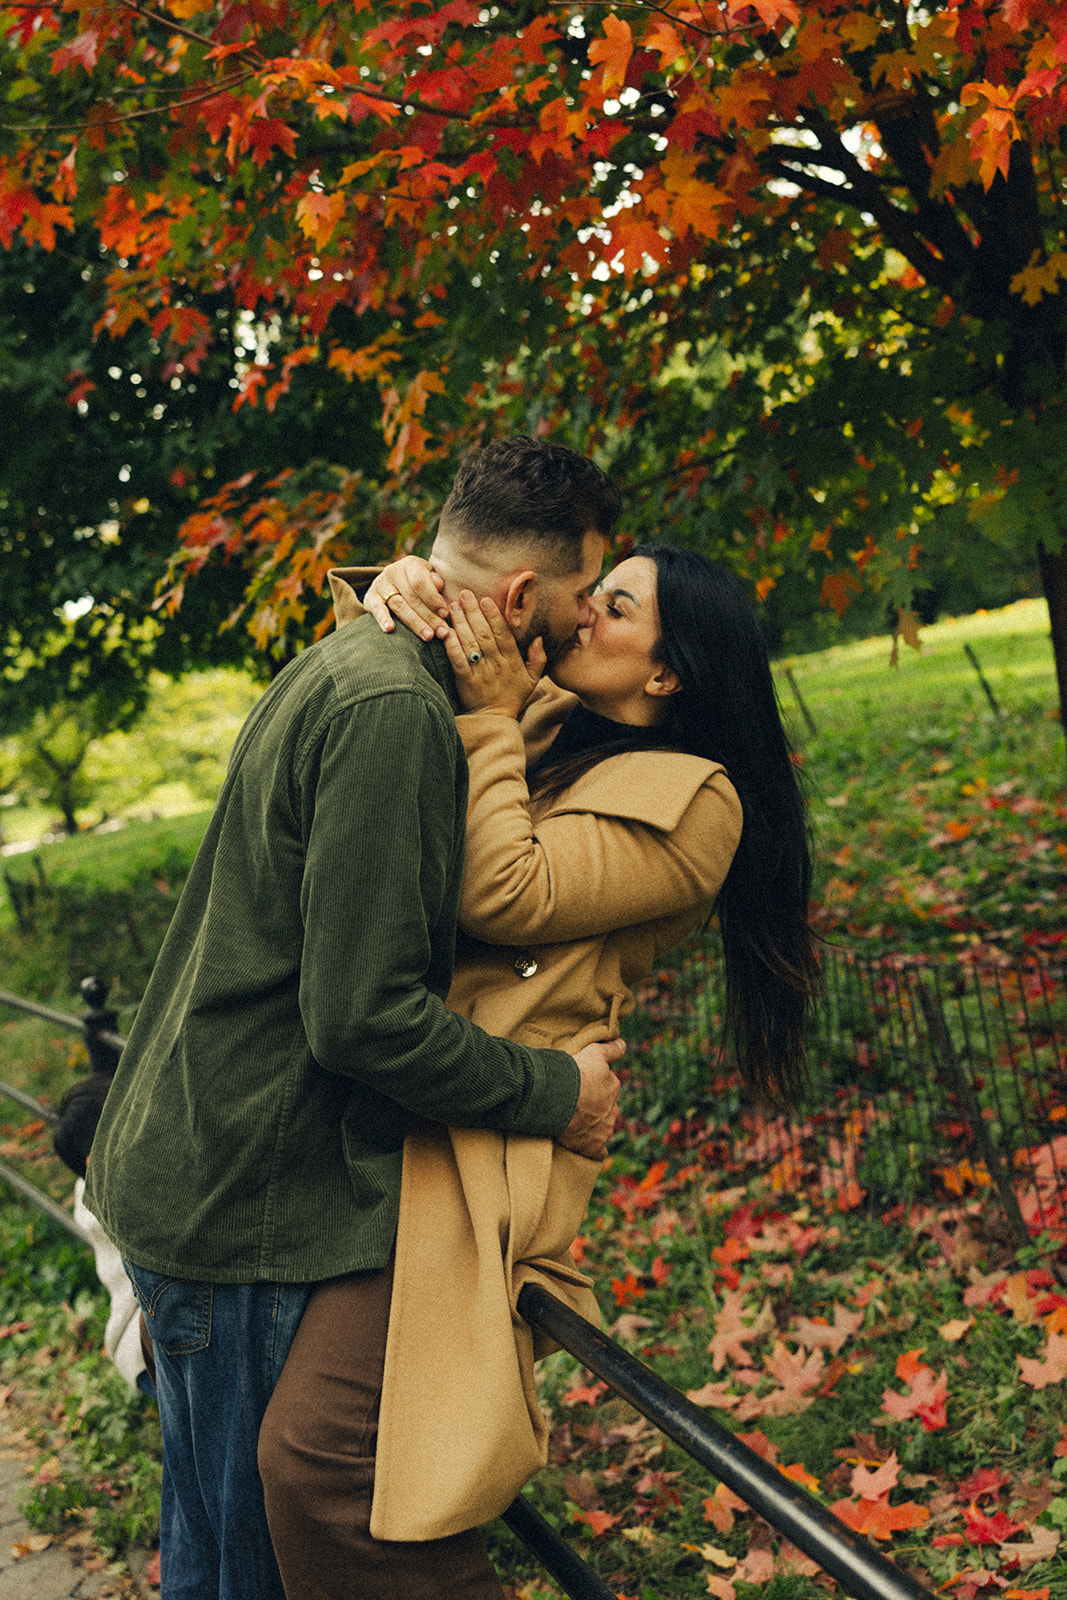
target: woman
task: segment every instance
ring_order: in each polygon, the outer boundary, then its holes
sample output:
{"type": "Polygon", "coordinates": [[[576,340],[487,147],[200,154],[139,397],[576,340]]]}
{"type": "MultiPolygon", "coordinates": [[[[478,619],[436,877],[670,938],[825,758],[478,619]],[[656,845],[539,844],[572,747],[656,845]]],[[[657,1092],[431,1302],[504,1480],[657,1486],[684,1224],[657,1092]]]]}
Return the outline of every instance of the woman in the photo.
{"type": "MultiPolygon", "coordinates": [[[[470,769],[467,861],[455,975],[447,1003],[490,1031],[533,1044],[567,1047],[615,1037],[638,984],[664,952],[718,909],[724,934],[728,1024],[739,1060],[750,1082],[772,1092],[793,1088],[804,1072],[803,1020],[817,974],[806,918],[810,865],[801,801],[755,616],[737,580],[701,556],[671,546],[648,546],[617,567],[591,600],[593,617],[539,682],[546,658],[537,640],[524,660],[496,607],[465,592],[446,610],[427,564],[408,557],[376,576],[365,602],[386,628],[394,617],[423,633],[442,632],[464,713],[456,718],[470,769]]],[[[407,1139],[370,1528],[376,1539],[417,1541],[457,1534],[497,1515],[545,1458],[547,1434],[532,1382],[536,1340],[513,1308],[520,1284],[532,1275],[592,1319],[597,1305],[568,1257],[600,1167],[545,1140],[428,1126],[407,1139]]],[[[354,586],[368,574],[331,574],[339,625],[361,614],[354,586]]]]}
{"type": "MultiPolygon", "coordinates": [[[[525,664],[491,602],[452,603],[445,642],[465,715],[457,719],[471,769],[467,875],[460,925],[465,936],[448,1004],[478,1019],[509,960],[488,958],[484,946],[531,946],[590,938],[601,953],[619,943],[609,979],[576,993],[558,1018],[545,1011],[544,982],[511,992],[509,1036],[521,1029],[552,1045],[611,1036],[633,1005],[631,986],[643,980],[661,954],[706,919],[714,904],[722,930],[726,984],[726,1029],[747,1082],[770,1095],[789,1095],[804,1074],[803,1025],[818,973],[807,916],[811,869],[804,808],[757,619],[742,586],[730,573],[701,555],[679,547],[648,545],[616,567],[591,600],[594,618],[542,680],[543,650],[525,664]],[[669,775],[680,810],[664,805],[661,820],[626,815],[629,801],[644,788],[660,792],[669,775]],[[593,774],[604,812],[574,790],[593,774]],[[604,826],[562,819],[601,816],[604,826]],[[526,766],[518,767],[519,733],[526,766]]],[[[427,564],[410,556],[379,573],[364,599],[384,627],[392,616],[426,633],[443,604],[427,564]]],[[[566,959],[554,947],[549,962],[566,959]]]]}

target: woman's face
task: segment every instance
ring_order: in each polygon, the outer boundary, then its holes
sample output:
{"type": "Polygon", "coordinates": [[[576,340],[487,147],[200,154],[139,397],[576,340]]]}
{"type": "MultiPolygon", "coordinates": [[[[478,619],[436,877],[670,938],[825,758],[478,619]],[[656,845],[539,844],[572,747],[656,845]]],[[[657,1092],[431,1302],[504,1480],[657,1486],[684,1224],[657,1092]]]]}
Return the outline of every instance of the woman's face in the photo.
{"type": "Polygon", "coordinates": [[[551,676],[556,685],[575,693],[587,708],[616,721],[643,726],[655,724],[666,712],[666,697],[679,687],[676,675],[655,659],[661,635],[657,599],[657,568],[650,558],[637,556],[624,561],[609,574],[592,597],[593,622],[579,629],[574,642],[552,665],[551,676]]]}

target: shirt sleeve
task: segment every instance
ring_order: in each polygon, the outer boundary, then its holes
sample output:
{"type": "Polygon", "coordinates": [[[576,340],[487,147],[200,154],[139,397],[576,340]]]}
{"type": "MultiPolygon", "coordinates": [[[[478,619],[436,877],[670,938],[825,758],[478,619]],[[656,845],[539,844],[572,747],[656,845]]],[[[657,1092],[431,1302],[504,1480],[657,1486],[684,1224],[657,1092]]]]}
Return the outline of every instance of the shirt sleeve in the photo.
{"type": "Polygon", "coordinates": [[[627,817],[566,808],[532,822],[525,776],[523,737],[517,725],[505,716],[482,713],[457,718],[469,762],[468,849],[460,922],[466,933],[485,942],[501,944],[550,943],[595,936],[713,903],[729,869],[741,833],[741,807],[735,790],[721,770],[698,787],[677,823],[667,830],[627,817]]]}
{"type": "Polygon", "coordinates": [[[400,1104],[432,1120],[546,1136],[563,1132],[578,1100],[579,1074],[573,1058],[561,1051],[534,1050],[491,1036],[444,1006],[450,975],[463,846],[463,757],[451,714],[412,691],[373,696],[333,718],[316,764],[302,784],[306,853],[300,908],[304,927],[299,1004],[314,1057],[327,1069],[363,1081],[400,1104]]]}

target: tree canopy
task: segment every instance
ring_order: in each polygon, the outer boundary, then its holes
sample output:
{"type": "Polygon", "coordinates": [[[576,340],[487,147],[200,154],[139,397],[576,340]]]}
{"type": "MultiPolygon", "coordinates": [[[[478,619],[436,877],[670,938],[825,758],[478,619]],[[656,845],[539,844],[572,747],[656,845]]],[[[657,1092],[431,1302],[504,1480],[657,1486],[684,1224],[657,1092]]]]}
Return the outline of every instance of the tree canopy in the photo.
{"type": "MultiPolygon", "coordinates": [[[[765,597],[797,571],[814,574],[826,603],[842,609],[863,581],[880,586],[910,634],[909,595],[925,558],[982,559],[987,550],[1043,572],[1067,700],[1067,574],[1061,505],[1067,252],[1063,220],[1067,18],[1055,0],[947,0],[921,8],[883,0],[558,4],[321,0],[79,0],[65,5],[5,3],[9,87],[0,144],[0,240],[51,252],[73,235],[95,241],[102,299],[93,324],[98,347],[143,333],[161,370],[206,371],[222,345],[225,305],[248,339],[224,350],[238,418],[345,386],[377,449],[327,428],[321,450],[294,452],[291,470],[265,483],[253,458],[226,484],[195,478],[167,604],[187,606],[206,576],[237,563],[245,619],[260,646],[284,651],[322,615],[322,571],[356,546],[387,550],[421,536],[461,447],[502,428],[550,432],[594,453],[617,475],[630,503],[627,533],[670,530],[727,556],[765,597]]],[[[78,392],[89,413],[108,404],[99,386],[78,392]]]]}

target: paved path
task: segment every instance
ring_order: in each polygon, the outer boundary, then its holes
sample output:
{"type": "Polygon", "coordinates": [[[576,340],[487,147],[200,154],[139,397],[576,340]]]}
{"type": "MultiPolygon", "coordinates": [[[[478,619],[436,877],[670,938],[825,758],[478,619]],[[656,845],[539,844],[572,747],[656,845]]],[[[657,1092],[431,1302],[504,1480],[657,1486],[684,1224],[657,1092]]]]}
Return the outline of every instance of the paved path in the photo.
{"type": "MultiPolygon", "coordinates": [[[[0,1432],[0,1600],[116,1600],[158,1600],[158,1590],[148,1589],[124,1567],[117,1570],[84,1545],[84,1535],[77,1532],[45,1542],[47,1536],[35,1534],[18,1511],[27,1491],[27,1470],[40,1456],[39,1446],[26,1444],[18,1429],[0,1432]]],[[[143,1577],[144,1559],[136,1563],[143,1577]]]]}

